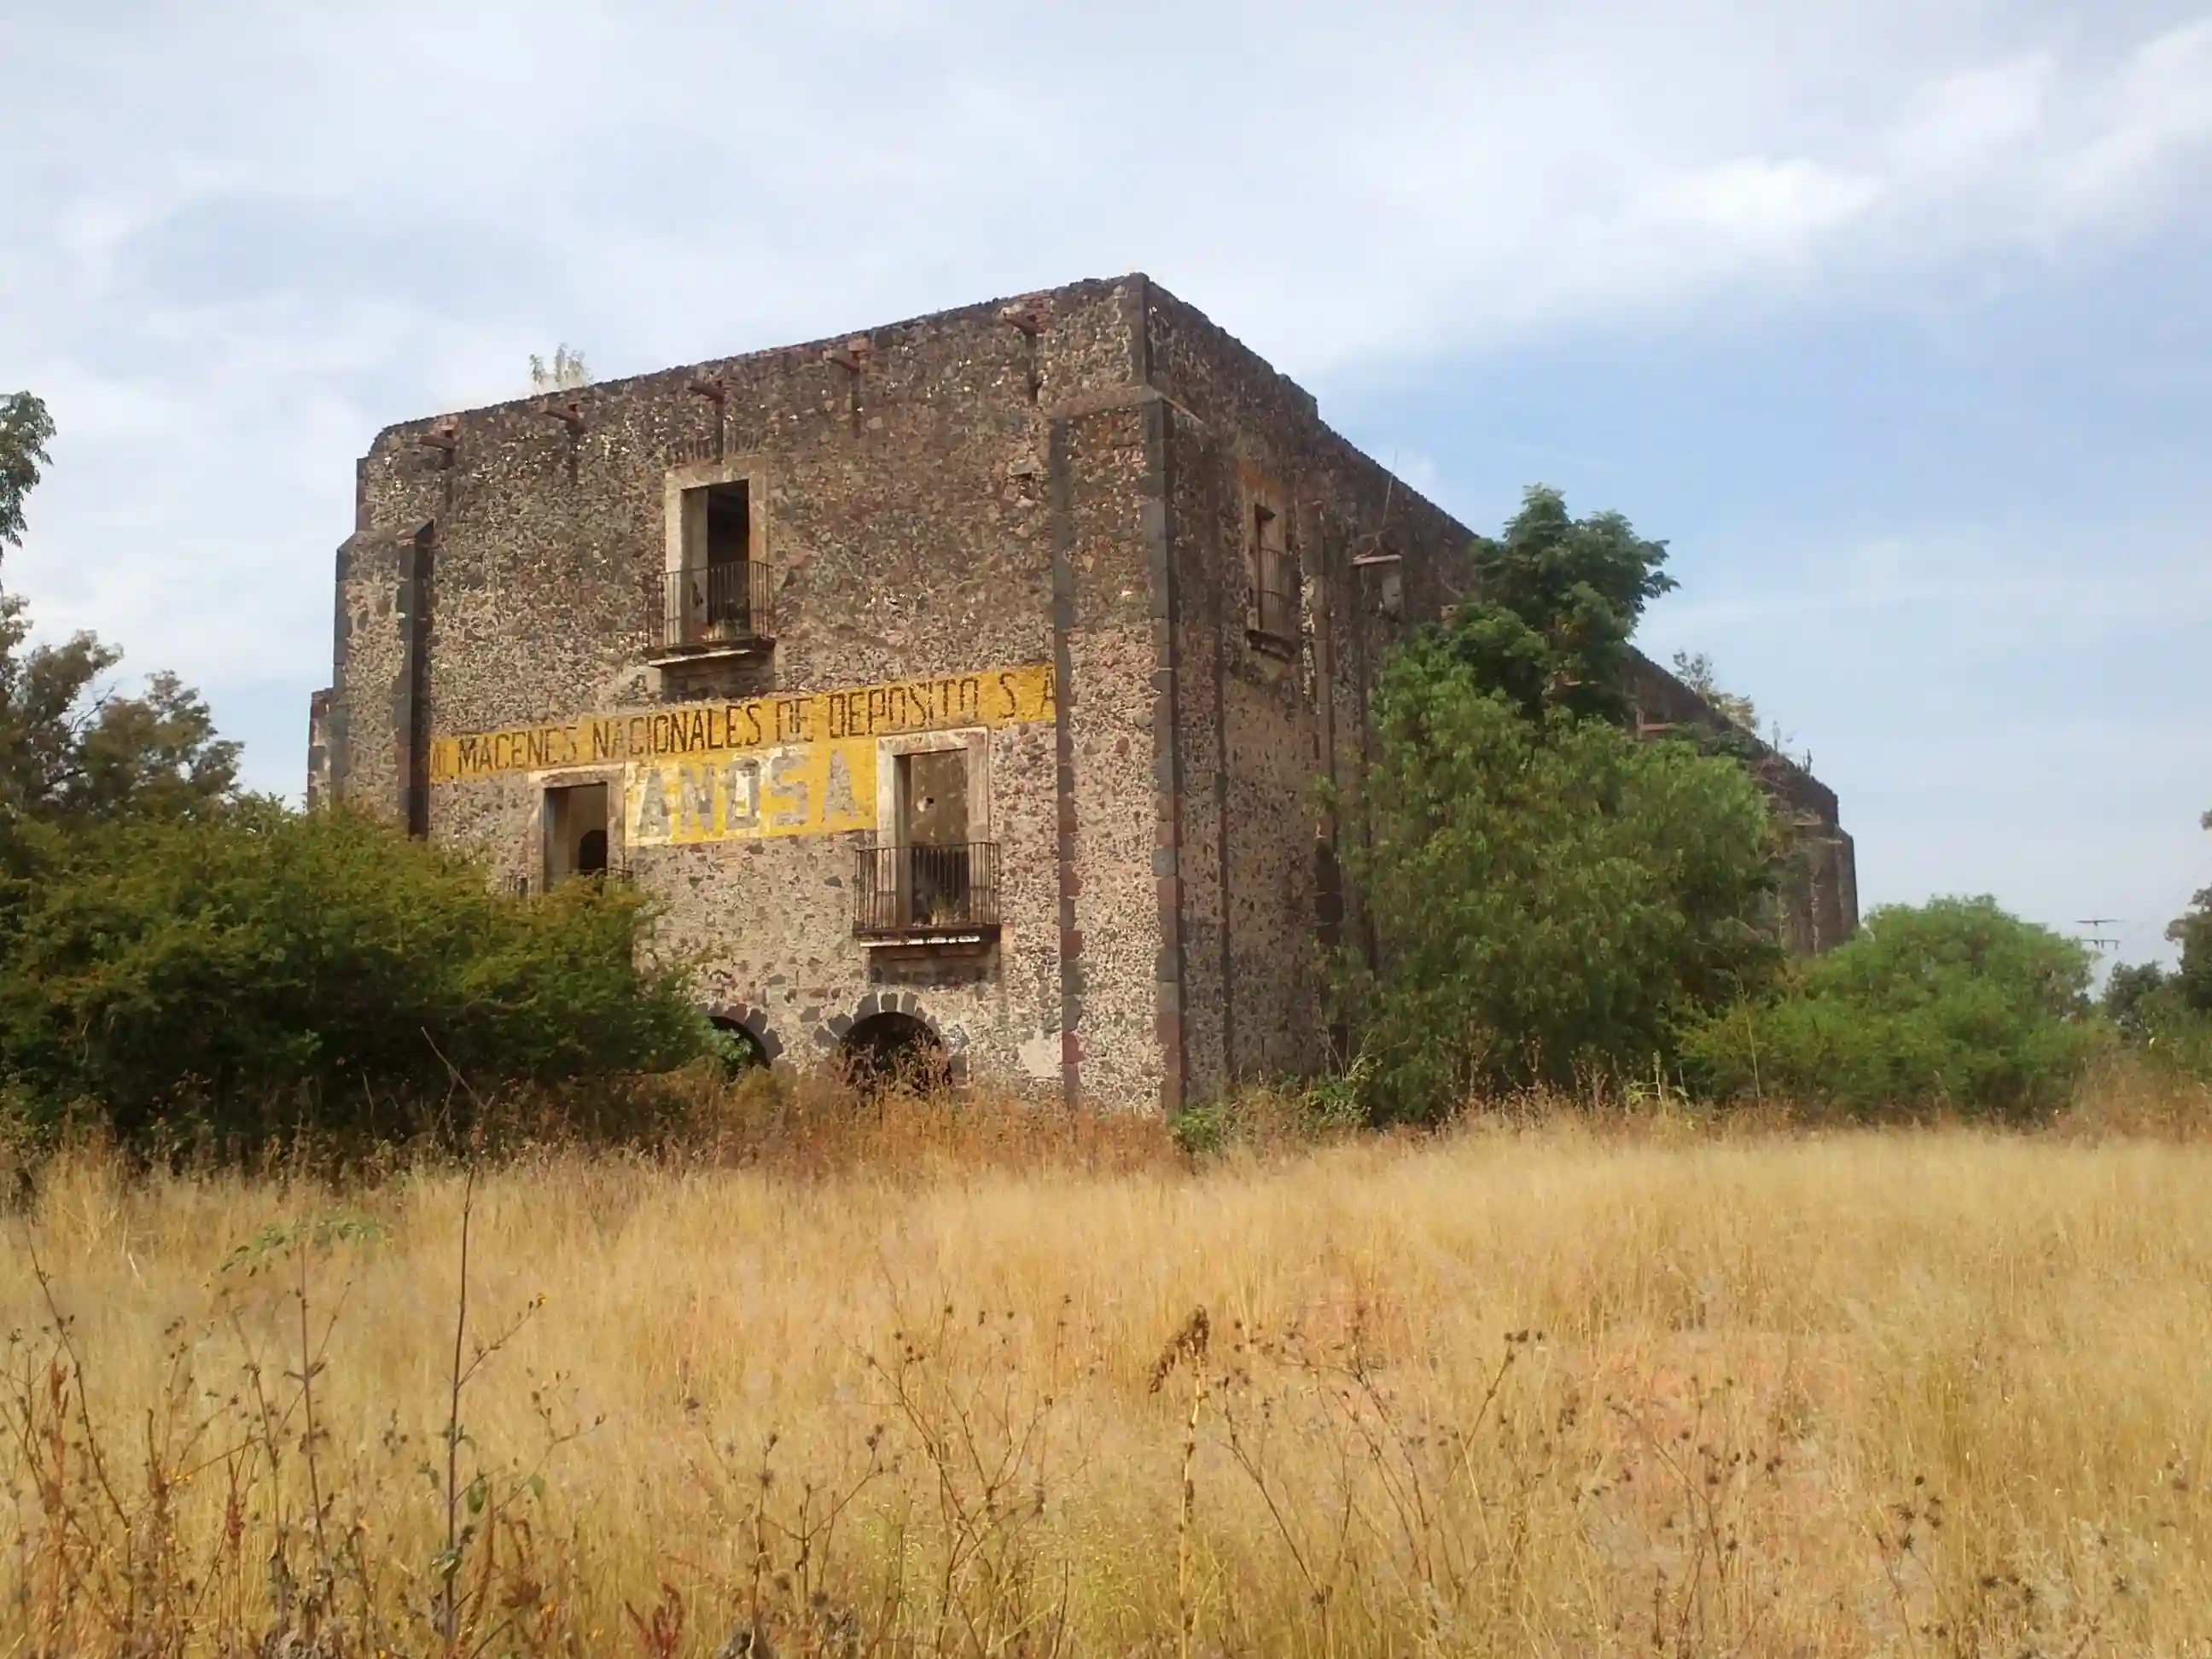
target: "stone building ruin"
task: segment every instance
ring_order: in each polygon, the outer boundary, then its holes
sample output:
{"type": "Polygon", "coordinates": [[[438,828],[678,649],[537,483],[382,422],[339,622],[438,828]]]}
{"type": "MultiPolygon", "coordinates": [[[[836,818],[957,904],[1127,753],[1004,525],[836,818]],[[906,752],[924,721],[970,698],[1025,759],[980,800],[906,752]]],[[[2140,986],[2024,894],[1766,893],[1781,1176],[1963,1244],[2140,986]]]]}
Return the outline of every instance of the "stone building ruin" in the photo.
{"type": "MultiPolygon", "coordinates": [[[[697,957],[713,1013],[761,1059],[784,1063],[927,1045],[952,1070],[1097,1103],[1176,1108],[1249,1079],[1312,1072],[1325,1058],[1315,947],[1346,925],[1334,824],[1315,805],[1317,775],[1355,788],[1369,748],[1368,696],[1382,652],[1466,590],[1470,532],[1323,424],[1312,397],[1149,278],[1138,275],[944,313],[860,333],[392,426],[358,464],[356,529],[337,552],[333,684],[313,705],[309,796],[387,811],[415,833],[478,848],[518,890],[605,871],[641,884],[665,904],[657,946],[697,957]]],[[[1760,769],[1799,824],[1801,879],[1788,908],[1795,946],[1823,950],[1856,927],[1852,852],[1831,791],[1779,755],[1760,769]]],[[[1692,692],[1639,658],[1637,695],[1651,725],[1718,719],[1692,692]]]]}

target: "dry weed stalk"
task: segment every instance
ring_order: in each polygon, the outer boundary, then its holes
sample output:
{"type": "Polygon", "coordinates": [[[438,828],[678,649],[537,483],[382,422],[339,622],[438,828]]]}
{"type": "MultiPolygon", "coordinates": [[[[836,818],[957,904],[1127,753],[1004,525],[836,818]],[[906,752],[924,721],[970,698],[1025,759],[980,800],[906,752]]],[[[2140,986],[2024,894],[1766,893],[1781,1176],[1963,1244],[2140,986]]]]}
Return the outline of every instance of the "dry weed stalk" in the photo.
{"type": "Polygon", "coordinates": [[[1154,1365],[1148,1392],[1157,1395],[1177,1367],[1188,1367],[1191,1381],[1191,1397],[1182,1445],[1177,1525],[1177,1638],[1179,1656],[1188,1659],[1195,1625],[1196,1609],[1192,1592],[1193,1531],[1196,1495],[1195,1467],[1201,1420],[1208,1395],[1207,1367],[1212,1325],[1206,1308],[1196,1307],[1181,1328],[1170,1338],[1154,1365]]]}

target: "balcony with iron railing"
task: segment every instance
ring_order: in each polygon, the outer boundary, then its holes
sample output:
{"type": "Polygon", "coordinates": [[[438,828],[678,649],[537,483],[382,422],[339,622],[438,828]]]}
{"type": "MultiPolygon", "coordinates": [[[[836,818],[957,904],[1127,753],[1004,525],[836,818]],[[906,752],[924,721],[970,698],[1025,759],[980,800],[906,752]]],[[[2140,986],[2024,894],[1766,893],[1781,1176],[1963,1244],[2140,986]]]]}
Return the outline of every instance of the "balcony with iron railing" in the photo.
{"type": "Polygon", "coordinates": [[[750,561],[732,561],[663,572],[657,580],[654,633],[651,653],[658,660],[741,654],[766,649],[773,641],[773,588],[767,566],[750,561]]]}
{"type": "Polygon", "coordinates": [[[854,933],[860,939],[884,943],[979,942],[997,933],[1000,923],[998,845],[990,842],[946,846],[883,845],[861,848],[857,854],[854,933]]]}

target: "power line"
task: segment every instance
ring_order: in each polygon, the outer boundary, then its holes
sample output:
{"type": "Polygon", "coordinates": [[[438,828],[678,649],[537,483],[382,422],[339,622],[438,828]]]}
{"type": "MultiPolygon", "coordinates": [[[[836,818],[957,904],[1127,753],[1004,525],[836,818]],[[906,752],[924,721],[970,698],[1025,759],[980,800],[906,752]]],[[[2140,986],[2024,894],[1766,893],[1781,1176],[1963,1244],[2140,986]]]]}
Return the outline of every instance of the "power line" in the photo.
{"type": "Polygon", "coordinates": [[[2102,934],[2098,930],[2116,925],[2125,919],[2112,917],[2094,917],[2077,920],[2076,927],[2092,930],[2083,939],[2100,954],[2117,946],[2120,941],[2117,936],[2102,934]]]}

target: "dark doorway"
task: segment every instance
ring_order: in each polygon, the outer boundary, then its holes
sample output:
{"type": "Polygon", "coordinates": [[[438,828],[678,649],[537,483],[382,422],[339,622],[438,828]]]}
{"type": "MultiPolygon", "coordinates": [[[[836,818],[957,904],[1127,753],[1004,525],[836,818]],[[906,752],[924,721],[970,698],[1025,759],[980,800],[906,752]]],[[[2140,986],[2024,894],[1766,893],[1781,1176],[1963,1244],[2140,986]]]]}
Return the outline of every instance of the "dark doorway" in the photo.
{"type": "Polygon", "coordinates": [[[711,486],[708,489],[708,536],[706,563],[710,567],[742,563],[750,558],[750,508],[749,486],[744,480],[711,486]]]}
{"type": "Polygon", "coordinates": [[[740,638],[752,632],[751,586],[748,574],[752,542],[749,484],[739,481],[710,487],[708,492],[708,532],[705,580],[706,621],[710,639],[740,638]]]}
{"type": "Polygon", "coordinates": [[[967,919],[970,874],[967,751],[963,748],[900,756],[897,783],[904,868],[901,892],[902,919],[911,927],[952,926],[967,919]]]}
{"type": "Polygon", "coordinates": [[[841,1059],[848,1077],[860,1088],[872,1094],[892,1085],[923,1093],[945,1086],[951,1082],[951,1067],[943,1043],[925,1023],[911,1015],[884,1012],[865,1018],[852,1026],[841,1046],[841,1059]]]}

